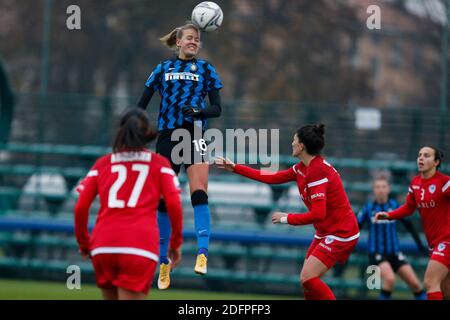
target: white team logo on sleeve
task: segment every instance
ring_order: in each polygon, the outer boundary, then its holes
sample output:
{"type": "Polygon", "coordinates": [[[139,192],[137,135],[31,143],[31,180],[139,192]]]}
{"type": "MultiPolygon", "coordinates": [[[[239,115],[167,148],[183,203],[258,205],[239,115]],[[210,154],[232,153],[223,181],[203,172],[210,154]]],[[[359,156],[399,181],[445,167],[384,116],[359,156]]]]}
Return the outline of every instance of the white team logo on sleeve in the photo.
{"type": "Polygon", "coordinates": [[[438,245],[438,249],[437,247],[438,251],[440,251],[441,252],[445,250],[446,246],[445,244],[441,243],[438,245]]]}
{"type": "Polygon", "coordinates": [[[436,190],[436,186],[437,185],[433,184],[429,186],[429,191],[432,195],[436,190]]]}

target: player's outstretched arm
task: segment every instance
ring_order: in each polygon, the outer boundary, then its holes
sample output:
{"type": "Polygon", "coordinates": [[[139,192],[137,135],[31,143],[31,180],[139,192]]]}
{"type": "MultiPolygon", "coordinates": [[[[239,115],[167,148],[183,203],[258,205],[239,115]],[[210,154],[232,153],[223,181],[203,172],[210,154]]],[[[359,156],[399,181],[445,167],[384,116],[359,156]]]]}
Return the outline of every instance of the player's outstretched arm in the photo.
{"type": "Polygon", "coordinates": [[[230,172],[234,172],[235,164],[234,162],[227,158],[225,158],[218,156],[217,158],[216,156],[215,162],[216,166],[220,169],[223,169],[230,172]]]}
{"type": "Polygon", "coordinates": [[[300,214],[296,214],[279,212],[275,212],[272,216],[272,221],[274,224],[281,223],[293,225],[304,225],[316,223],[324,220],[326,216],[326,200],[321,200],[319,201],[313,201],[312,203],[311,210],[308,212],[300,214]]]}
{"type": "Polygon", "coordinates": [[[399,219],[404,218],[412,214],[413,214],[416,209],[417,208],[413,205],[407,202],[402,206],[397,209],[390,212],[389,213],[385,212],[380,212],[375,215],[375,221],[382,220],[395,220],[399,219]]]}
{"type": "Polygon", "coordinates": [[[221,157],[217,157],[215,162],[218,168],[227,170],[227,171],[236,173],[251,179],[269,184],[280,184],[296,180],[296,174],[292,168],[274,173],[269,171],[253,169],[246,166],[233,163],[232,161],[226,158],[221,157]]]}

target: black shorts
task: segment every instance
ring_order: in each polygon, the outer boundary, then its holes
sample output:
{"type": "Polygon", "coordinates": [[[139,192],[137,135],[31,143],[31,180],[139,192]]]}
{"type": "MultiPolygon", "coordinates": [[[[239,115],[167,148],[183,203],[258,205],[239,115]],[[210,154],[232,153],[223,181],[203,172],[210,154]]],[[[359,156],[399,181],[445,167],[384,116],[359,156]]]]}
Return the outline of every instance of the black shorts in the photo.
{"type": "Polygon", "coordinates": [[[165,157],[169,160],[174,171],[179,174],[182,164],[186,169],[193,164],[200,163],[208,163],[208,155],[207,142],[203,139],[204,131],[201,126],[191,123],[185,122],[181,128],[160,131],[156,145],[156,152],[165,157]]]}
{"type": "Polygon", "coordinates": [[[404,255],[400,252],[396,254],[394,254],[388,255],[376,253],[372,254],[369,254],[369,263],[372,265],[378,265],[383,262],[385,261],[389,262],[394,272],[397,272],[400,267],[406,264],[409,264],[404,255]]]}

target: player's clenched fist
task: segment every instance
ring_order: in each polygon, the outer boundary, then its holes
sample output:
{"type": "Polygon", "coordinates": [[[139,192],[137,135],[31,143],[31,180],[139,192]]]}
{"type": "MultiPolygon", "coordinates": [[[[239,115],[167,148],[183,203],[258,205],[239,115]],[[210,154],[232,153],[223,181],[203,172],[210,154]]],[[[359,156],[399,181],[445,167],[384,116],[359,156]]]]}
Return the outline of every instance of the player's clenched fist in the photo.
{"type": "Polygon", "coordinates": [[[389,218],[389,216],[387,212],[378,212],[375,217],[375,221],[382,220],[388,220],[389,218]]]}
{"type": "Polygon", "coordinates": [[[275,212],[272,216],[272,223],[274,224],[283,223],[287,223],[287,213],[279,212],[275,212]]]}
{"type": "Polygon", "coordinates": [[[215,161],[216,166],[221,169],[224,169],[230,172],[233,172],[236,164],[227,158],[225,158],[218,156],[215,161]]]}

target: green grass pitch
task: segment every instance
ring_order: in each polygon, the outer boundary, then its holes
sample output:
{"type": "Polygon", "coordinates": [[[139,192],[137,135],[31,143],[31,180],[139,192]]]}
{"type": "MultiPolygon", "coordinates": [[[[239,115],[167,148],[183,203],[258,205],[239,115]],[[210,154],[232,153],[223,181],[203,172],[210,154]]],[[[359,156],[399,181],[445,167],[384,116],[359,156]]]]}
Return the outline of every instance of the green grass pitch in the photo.
{"type": "MultiPolygon", "coordinates": [[[[96,300],[101,299],[101,295],[100,291],[95,285],[89,284],[82,284],[79,290],[68,290],[65,282],[48,282],[21,280],[0,279],[0,300],[96,300]]],[[[152,288],[148,298],[152,300],[266,300],[295,299],[295,297],[289,296],[281,296],[252,294],[230,293],[225,293],[206,291],[202,291],[182,290],[172,289],[161,291],[156,288],[152,288]]]]}

